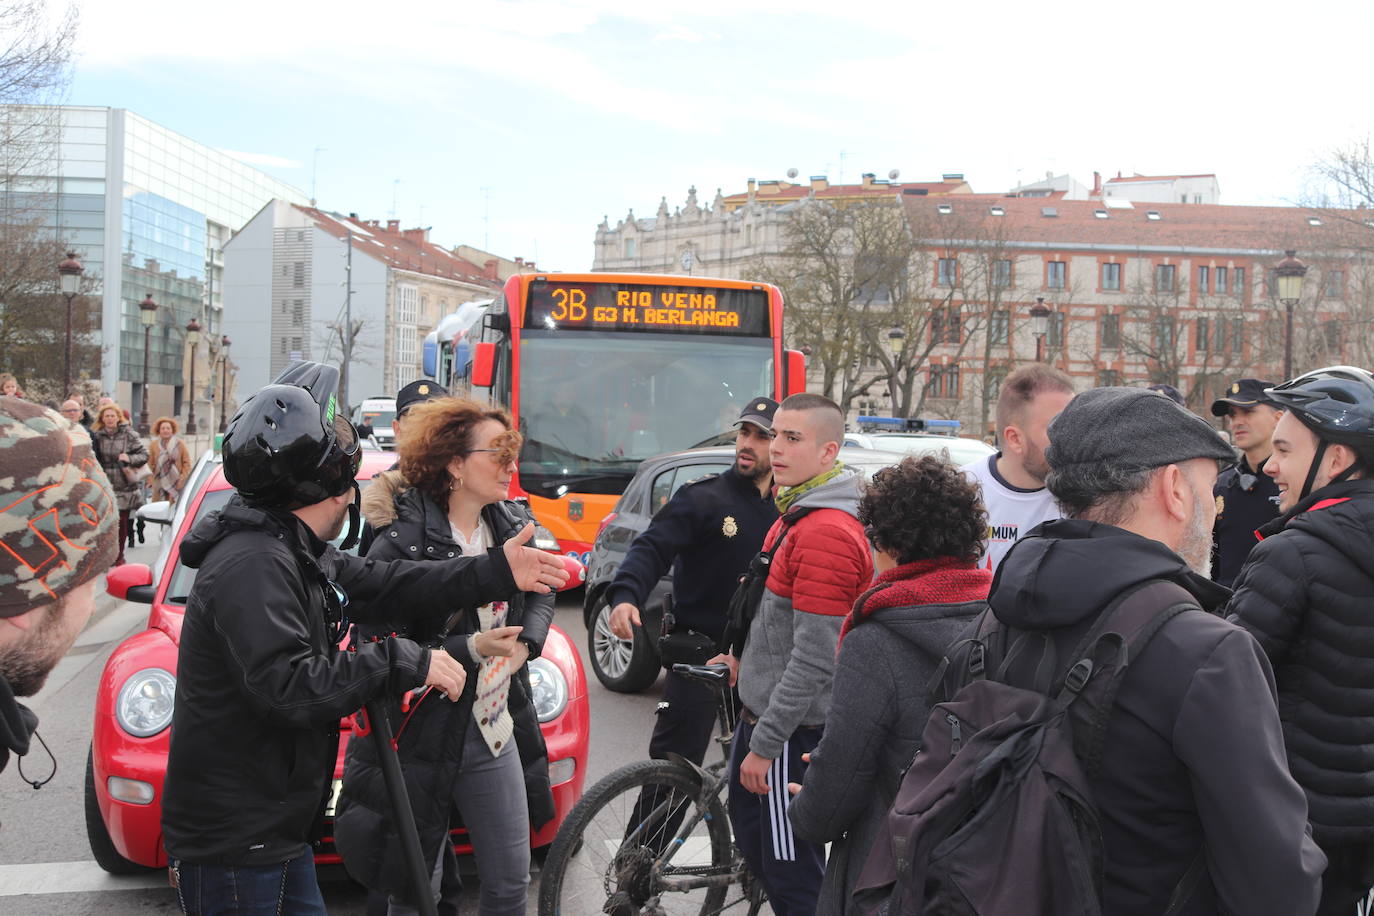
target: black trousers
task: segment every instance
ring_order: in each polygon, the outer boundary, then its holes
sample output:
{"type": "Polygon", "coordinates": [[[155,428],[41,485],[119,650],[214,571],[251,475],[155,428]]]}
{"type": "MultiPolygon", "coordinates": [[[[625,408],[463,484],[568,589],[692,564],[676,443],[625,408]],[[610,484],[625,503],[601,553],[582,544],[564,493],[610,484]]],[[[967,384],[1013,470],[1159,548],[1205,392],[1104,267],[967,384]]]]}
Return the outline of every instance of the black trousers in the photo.
{"type": "MultiPolygon", "coordinates": [[[[655,724],[649,747],[650,758],[668,759],[669,754],[677,754],[699,765],[703,763],[716,732],[718,706],[714,693],[707,687],[670,671],[666,674],[662,697],[657,710],[655,724]]],[[[686,812],[686,800],[671,809],[658,810],[666,801],[664,793],[645,786],[627,828],[627,835],[634,830],[644,843],[661,853],[676,833],[686,812]]],[[[738,709],[738,698],[731,689],[728,700],[733,705],[732,720],[738,709]]]]}
{"type": "Polygon", "coordinates": [[[1355,912],[1356,904],[1364,900],[1374,885],[1374,845],[1349,845],[1322,848],[1328,859],[1328,866],[1322,877],[1322,895],[1316,916],[1350,916],[1355,912]]]}

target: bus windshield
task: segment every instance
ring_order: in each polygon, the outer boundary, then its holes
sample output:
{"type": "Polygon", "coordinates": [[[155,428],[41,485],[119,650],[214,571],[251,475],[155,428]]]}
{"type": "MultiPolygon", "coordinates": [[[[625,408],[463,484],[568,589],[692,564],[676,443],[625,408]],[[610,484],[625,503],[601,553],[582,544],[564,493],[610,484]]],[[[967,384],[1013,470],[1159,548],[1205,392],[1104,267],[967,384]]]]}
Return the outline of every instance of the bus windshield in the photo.
{"type": "Polygon", "coordinates": [[[521,483],[529,492],[554,499],[566,492],[620,494],[644,457],[692,447],[729,430],[750,398],[773,391],[772,341],[758,338],[704,338],[620,332],[557,332],[526,330],[520,342],[519,403],[521,429],[526,438],[519,468],[521,483]]]}

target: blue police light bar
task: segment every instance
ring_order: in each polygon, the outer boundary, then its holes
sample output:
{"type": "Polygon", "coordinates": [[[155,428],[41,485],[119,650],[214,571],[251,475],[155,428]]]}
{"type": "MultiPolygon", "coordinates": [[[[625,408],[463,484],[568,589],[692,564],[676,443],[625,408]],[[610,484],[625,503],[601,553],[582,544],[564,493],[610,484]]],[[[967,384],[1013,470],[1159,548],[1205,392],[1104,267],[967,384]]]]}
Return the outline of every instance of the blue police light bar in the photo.
{"type": "Polygon", "coordinates": [[[958,420],[946,419],[906,418],[871,416],[859,416],[857,421],[861,431],[887,432],[901,432],[905,433],[916,432],[956,436],[962,425],[958,420]]]}

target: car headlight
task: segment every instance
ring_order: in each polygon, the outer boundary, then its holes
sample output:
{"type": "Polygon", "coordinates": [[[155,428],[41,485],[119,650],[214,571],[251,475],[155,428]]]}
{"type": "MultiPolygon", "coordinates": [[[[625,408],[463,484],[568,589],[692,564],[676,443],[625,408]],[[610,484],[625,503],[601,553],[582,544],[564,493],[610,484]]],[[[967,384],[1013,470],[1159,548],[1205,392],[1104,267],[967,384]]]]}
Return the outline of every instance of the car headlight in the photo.
{"type": "Polygon", "coordinates": [[[176,677],[162,668],[147,668],[139,671],[126,680],[118,695],[115,708],[116,719],[121,728],[131,735],[138,737],[150,737],[167,728],[172,720],[176,687],[176,677]]]}
{"type": "Polygon", "coordinates": [[[557,551],[559,548],[559,544],[555,536],[546,528],[541,525],[536,525],[535,532],[532,540],[532,544],[535,548],[548,551],[557,551]]]}
{"type": "Polygon", "coordinates": [[[555,664],[544,658],[530,660],[528,664],[533,704],[540,723],[548,722],[558,717],[565,710],[568,700],[568,687],[565,677],[555,664]]]}

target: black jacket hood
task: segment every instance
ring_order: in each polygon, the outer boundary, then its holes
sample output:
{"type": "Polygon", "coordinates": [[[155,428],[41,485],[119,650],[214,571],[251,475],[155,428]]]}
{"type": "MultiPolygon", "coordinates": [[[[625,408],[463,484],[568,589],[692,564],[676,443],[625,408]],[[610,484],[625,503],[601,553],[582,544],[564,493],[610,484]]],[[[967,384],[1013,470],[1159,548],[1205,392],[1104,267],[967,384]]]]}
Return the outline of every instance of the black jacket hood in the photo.
{"type": "Polygon", "coordinates": [[[1006,625],[1023,629],[1053,628],[1073,625],[1100,611],[1125,590],[1151,579],[1172,580],[1191,593],[1205,610],[1211,611],[1229,598],[1229,590],[1193,572],[1179,556],[1163,544],[1118,527],[1075,519],[1060,519],[1042,523],[1014,545],[999,567],[988,599],[995,616],[1006,625]]]}
{"type": "Polygon", "coordinates": [[[283,510],[269,510],[248,505],[235,493],[224,508],[211,513],[199,521],[183,540],[180,550],[180,561],[190,568],[199,568],[213,547],[230,534],[243,530],[257,530],[292,539],[294,545],[304,547],[317,557],[323,552],[325,545],[295,516],[283,510]]]}

